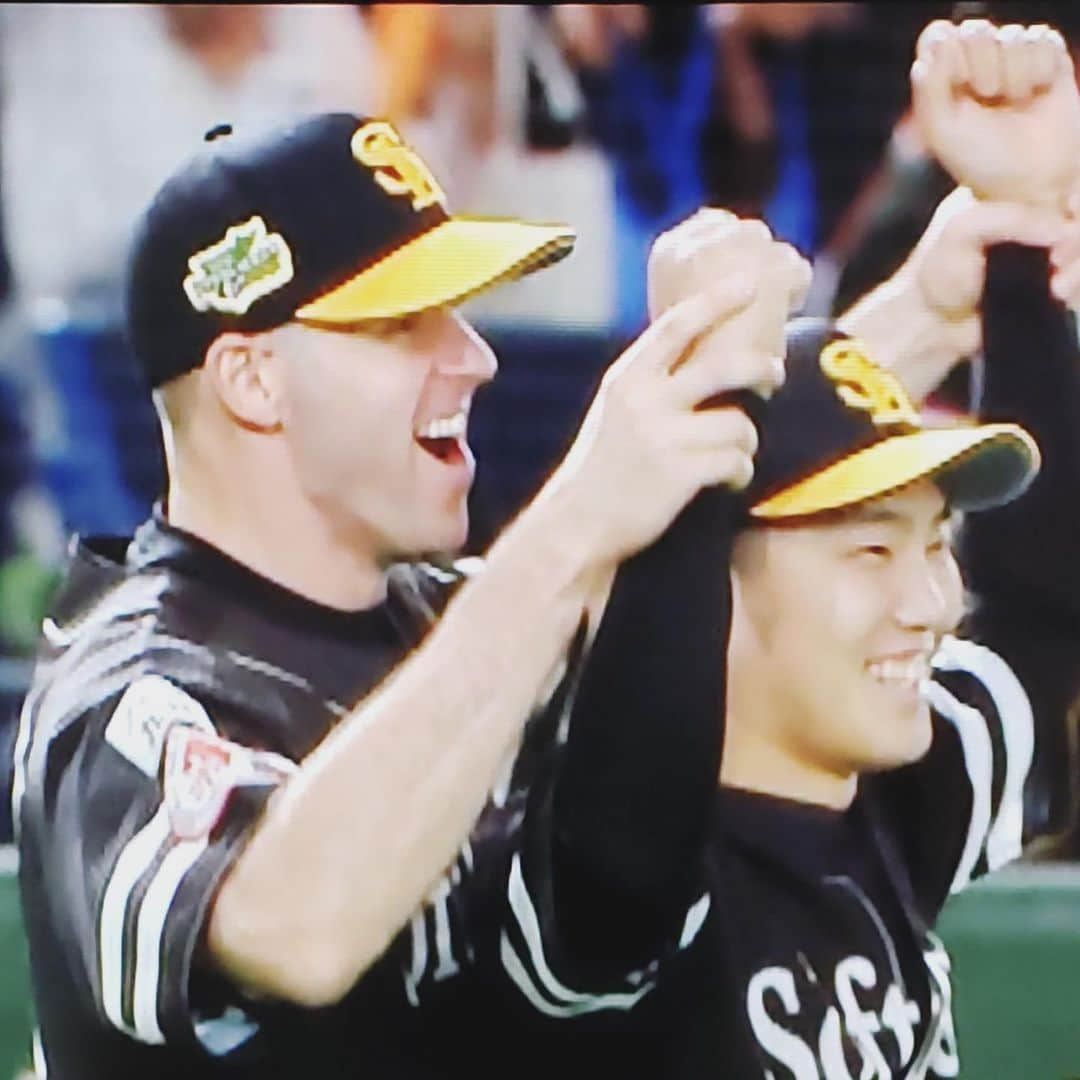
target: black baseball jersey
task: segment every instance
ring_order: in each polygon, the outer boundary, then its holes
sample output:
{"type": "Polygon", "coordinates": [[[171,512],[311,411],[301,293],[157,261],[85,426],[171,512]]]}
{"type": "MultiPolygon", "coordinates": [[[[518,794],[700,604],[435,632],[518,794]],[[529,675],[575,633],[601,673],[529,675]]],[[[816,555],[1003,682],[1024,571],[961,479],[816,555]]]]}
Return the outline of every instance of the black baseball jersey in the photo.
{"type": "MultiPolygon", "coordinates": [[[[715,785],[724,724],[715,662],[688,659],[678,635],[695,633],[715,658],[730,619],[728,583],[713,568],[730,544],[731,497],[709,492],[669,533],[662,546],[621,570],[580,688],[580,700],[616,672],[609,666],[619,656],[621,748],[666,745],[632,761],[597,747],[591,762],[573,759],[571,770],[588,766],[598,803],[586,811],[609,827],[608,847],[617,848],[625,835],[602,805],[616,792],[667,818],[665,826],[628,823],[648,850],[654,836],[688,837],[676,819],[699,815],[696,851],[684,840],[686,866],[698,875],[700,896],[681,927],[677,946],[643,967],[642,995],[631,1008],[584,1016],[578,996],[551,973],[567,956],[548,956],[540,936],[526,966],[510,974],[535,1011],[534,1030],[546,1030],[547,1061],[566,1060],[599,1033],[619,1036],[604,1053],[622,1076],[679,1080],[702,1077],[950,1077],[959,1071],[948,956],[931,929],[946,899],[976,876],[1014,859],[1022,850],[1024,782],[1034,749],[1032,711],[1026,692],[1011,669],[993,650],[949,637],[937,653],[931,689],[935,742],[918,764],[862,780],[854,804],[846,812],[724,786],[713,792],[706,807],[686,801],[681,808],[656,796],[659,786],[699,785],[703,759],[715,785]],[[666,705],[678,669],[676,713],[666,705]]],[[[619,939],[634,941],[626,907],[640,904],[641,884],[631,877],[607,895],[610,930],[605,934],[595,913],[562,912],[557,937],[580,972],[594,959],[613,968],[619,939]]],[[[595,715],[576,715],[571,740],[598,725],[595,715]]],[[[625,962],[640,961],[641,938],[627,947],[625,962]]]]}
{"type": "MultiPolygon", "coordinates": [[[[49,1077],[334,1076],[436,1077],[477,1074],[478,998],[499,999],[482,965],[490,964],[496,985],[513,957],[531,948],[537,907],[520,904],[525,819],[543,821],[543,810],[525,814],[527,782],[563,736],[577,661],[573,650],[460,856],[384,955],[339,1005],[317,1010],[243,996],[208,964],[202,941],[213,894],[256,823],[268,796],[337,722],[419,639],[461,575],[425,564],[394,568],[386,604],[354,615],[326,608],[288,592],[155,517],[128,548],[80,546],[46,629],[46,639],[24,710],[16,753],[15,795],[21,851],[20,874],[37,1012],[49,1077]]],[[[533,841],[537,859],[546,858],[544,842],[533,841]]]]}
{"type": "MultiPolygon", "coordinates": [[[[953,1023],[949,957],[931,929],[945,899],[978,875],[1020,854],[1023,780],[1031,753],[1031,712],[1018,681],[994,653],[967,642],[947,641],[937,659],[934,749],[918,766],[864,781],[850,810],[843,812],[723,786],[716,794],[700,865],[707,891],[685,926],[681,950],[670,955],[649,972],[649,991],[630,1013],[608,1016],[608,1032],[626,1032],[634,1039],[634,1060],[620,1063],[620,1075],[678,1080],[702,1077],[950,1077],[958,1074],[959,1056],[953,1023]]],[[[549,1018],[599,1030],[596,1024],[570,1018],[573,1000],[532,972],[521,977],[522,989],[549,1018]]],[[[559,1036],[570,1047],[569,1028],[559,1036]]]]}

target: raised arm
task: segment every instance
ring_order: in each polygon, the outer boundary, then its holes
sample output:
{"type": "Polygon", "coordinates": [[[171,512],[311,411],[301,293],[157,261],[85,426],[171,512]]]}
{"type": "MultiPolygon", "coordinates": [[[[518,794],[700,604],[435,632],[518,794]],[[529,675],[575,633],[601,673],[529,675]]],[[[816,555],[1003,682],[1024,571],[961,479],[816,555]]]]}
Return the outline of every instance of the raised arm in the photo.
{"type": "MultiPolygon", "coordinates": [[[[741,453],[727,485],[699,493],[659,540],[621,565],[583,674],[551,795],[539,791],[529,809],[551,820],[550,883],[558,967],[572,984],[589,985],[646,966],[689,931],[688,911],[702,895],[702,854],[719,775],[726,689],[725,660],[730,619],[729,552],[744,507],[736,490],[749,481],[750,456],[757,444],[749,415],[761,406],[761,396],[770,392],[783,346],[784,321],[805,290],[810,270],[791,248],[773,241],[761,223],[743,223],[718,210],[695,216],[658,242],[649,269],[655,310],[677,302],[681,293],[712,277],[751,275],[756,279],[757,301],[743,315],[714,331],[698,350],[724,356],[728,378],[725,398],[699,413],[702,422],[727,430],[741,453]]],[[[526,878],[539,867],[526,865],[526,878]]]]}
{"type": "Polygon", "coordinates": [[[900,377],[913,397],[921,400],[939,384],[957,362],[978,352],[981,342],[979,307],[985,274],[985,252],[991,245],[1010,242],[1046,248],[1058,238],[1080,152],[1080,104],[1069,54],[1059,34],[1045,26],[996,28],[982,20],[970,20],[958,26],[940,20],[929,23],[920,36],[911,75],[914,120],[926,145],[962,189],[943,200],[921,241],[892,278],[852,306],[840,319],[841,328],[866,341],[874,355],[900,377]]]}

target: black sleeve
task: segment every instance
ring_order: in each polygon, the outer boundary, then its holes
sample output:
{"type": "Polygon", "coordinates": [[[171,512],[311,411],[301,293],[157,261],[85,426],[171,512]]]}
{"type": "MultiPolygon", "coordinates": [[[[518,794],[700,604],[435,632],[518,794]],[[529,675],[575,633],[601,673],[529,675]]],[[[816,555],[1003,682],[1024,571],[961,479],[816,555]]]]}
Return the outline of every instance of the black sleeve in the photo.
{"type": "Polygon", "coordinates": [[[546,778],[532,785],[528,796],[521,860],[511,880],[508,932],[503,943],[503,966],[536,1009],[556,1017],[630,1007],[647,992],[660,959],[692,941],[709,907],[702,874],[703,853],[720,767],[726,680],[725,659],[730,623],[730,552],[734,528],[743,511],[742,499],[717,488],[697,495],[660,539],[620,567],[572,702],[567,737],[546,778]]]}
{"type": "Polygon", "coordinates": [[[1017,502],[993,511],[970,515],[962,535],[963,566],[975,604],[969,634],[1004,657],[1023,685],[1031,701],[1035,726],[1035,753],[1025,795],[1025,836],[1057,830],[1071,817],[1074,763],[1069,761],[1068,715],[1080,686],[1080,514],[1076,509],[1080,491],[1080,362],[1074,317],[1048,292],[1048,255],[1042,250],[1003,245],[990,252],[983,312],[985,365],[980,412],[986,420],[1014,420],[1024,425],[1039,443],[1043,468],[1029,490],[1017,502]]]}
{"type": "Polygon", "coordinates": [[[578,955],[608,966],[620,955],[638,965],[655,955],[658,944],[677,935],[688,908],[701,894],[701,857],[719,776],[726,686],[726,654],[730,623],[730,553],[735,517],[742,510],[739,498],[716,489],[698,495],[661,539],[620,568],[576,698],[567,747],[552,795],[555,913],[567,944],[578,955]]]}
{"type": "Polygon", "coordinates": [[[238,856],[272,789],[295,766],[278,756],[248,749],[219,735],[204,706],[177,685],[157,675],[143,675],[59,730],[48,715],[61,690],[39,697],[35,731],[26,758],[29,779],[22,805],[23,848],[38,871],[54,938],[59,942],[70,970],[88,988],[102,1020],[140,1042],[186,1045],[215,1054],[226,1053],[254,1034],[257,1025],[239,1014],[225,987],[200,964],[200,950],[209,909],[223,875],[238,856]]]}

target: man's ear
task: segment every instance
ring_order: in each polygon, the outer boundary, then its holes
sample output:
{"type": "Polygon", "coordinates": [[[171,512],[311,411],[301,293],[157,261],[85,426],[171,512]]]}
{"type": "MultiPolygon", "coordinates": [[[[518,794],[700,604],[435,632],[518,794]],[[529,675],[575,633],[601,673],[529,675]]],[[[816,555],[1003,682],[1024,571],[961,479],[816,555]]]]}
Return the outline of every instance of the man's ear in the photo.
{"type": "Polygon", "coordinates": [[[280,428],[283,419],[281,386],[272,362],[273,354],[264,335],[227,332],[218,336],[208,348],[204,365],[207,376],[222,406],[235,421],[252,430],[270,433],[280,428]]]}

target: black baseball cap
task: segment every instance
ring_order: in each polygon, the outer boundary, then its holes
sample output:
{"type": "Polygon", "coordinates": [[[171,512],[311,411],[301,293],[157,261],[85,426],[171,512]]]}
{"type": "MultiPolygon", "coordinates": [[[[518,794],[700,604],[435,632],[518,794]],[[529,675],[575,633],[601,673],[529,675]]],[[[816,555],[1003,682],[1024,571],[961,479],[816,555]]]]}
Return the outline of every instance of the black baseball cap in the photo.
{"type": "Polygon", "coordinates": [[[747,493],[750,523],[786,522],[848,507],[891,493],[921,478],[933,478],[953,508],[964,510],[986,509],[1010,501],[1024,491],[1040,469],[1040,453],[1032,436],[1017,424],[962,422],[926,428],[897,378],[874,362],[859,342],[839,332],[829,320],[805,318],[790,322],[787,333],[786,380],[759,415],[760,446],[755,461],[755,474],[747,493]]]}
{"type": "Polygon", "coordinates": [[[491,286],[551,264],[569,253],[576,237],[570,227],[505,219],[450,216],[440,185],[420,157],[386,120],[339,113],[321,114],[254,139],[218,127],[204,149],[163,185],[137,226],[126,275],[126,311],[129,342],[153,387],[201,365],[208,345],[223,331],[263,331],[292,320],[334,327],[403,316],[431,308],[454,305],[491,286]]]}

